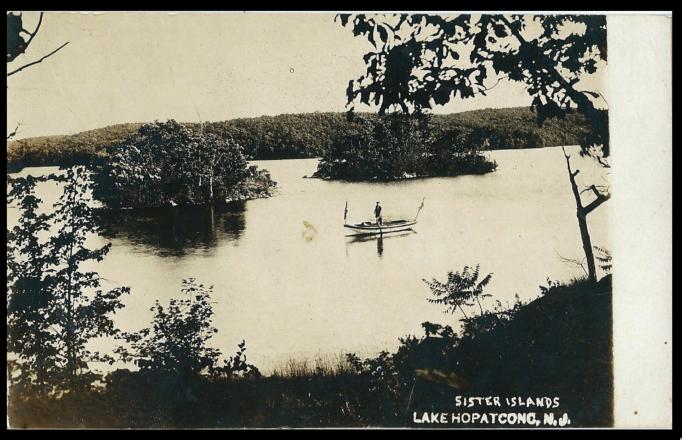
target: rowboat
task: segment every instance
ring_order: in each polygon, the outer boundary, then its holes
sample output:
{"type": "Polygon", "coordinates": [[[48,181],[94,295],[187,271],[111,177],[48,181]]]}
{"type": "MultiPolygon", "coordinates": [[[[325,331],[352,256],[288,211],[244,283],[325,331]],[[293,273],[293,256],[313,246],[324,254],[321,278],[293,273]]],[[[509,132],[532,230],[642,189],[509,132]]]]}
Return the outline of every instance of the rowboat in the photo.
{"type": "Polygon", "coordinates": [[[344,224],[344,228],[349,229],[353,234],[351,235],[370,235],[385,234],[409,230],[417,223],[416,219],[414,220],[401,220],[387,221],[379,225],[375,222],[371,222],[367,221],[353,224],[344,224]]]}
{"type": "Polygon", "coordinates": [[[348,203],[346,200],[346,205],[344,211],[344,228],[352,233],[346,235],[348,236],[361,236],[378,235],[382,236],[385,234],[411,230],[417,223],[417,218],[424,205],[424,199],[422,199],[421,203],[413,220],[400,219],[382,222],[380,226],[377,222],[365,221],[358,223],[346,223],[346,221],[348,210],[348,203]]]}

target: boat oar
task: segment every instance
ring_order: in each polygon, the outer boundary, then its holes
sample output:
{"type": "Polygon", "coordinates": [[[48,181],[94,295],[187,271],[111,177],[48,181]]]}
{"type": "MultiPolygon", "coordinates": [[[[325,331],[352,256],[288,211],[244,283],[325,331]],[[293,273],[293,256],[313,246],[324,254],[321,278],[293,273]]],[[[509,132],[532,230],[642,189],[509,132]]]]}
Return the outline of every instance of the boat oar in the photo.
{"type": "Polygon", "coordinates": [[[414,221],[416,221],[419,214],[421,210],[424,206],[424,204],[425,196],[422,200],[417,212],[416,217],[415,215],[414,221]]]}

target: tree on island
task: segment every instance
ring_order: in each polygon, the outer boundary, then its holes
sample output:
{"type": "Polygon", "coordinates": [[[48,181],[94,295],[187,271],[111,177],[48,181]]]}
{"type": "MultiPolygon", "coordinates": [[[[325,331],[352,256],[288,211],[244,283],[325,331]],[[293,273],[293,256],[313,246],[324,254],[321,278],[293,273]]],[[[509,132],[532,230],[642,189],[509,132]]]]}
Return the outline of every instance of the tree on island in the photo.
{"type": "Polygon", "coordinates": [[[392,113],[378,116],[354,115],[348,122],[348,130],[336,134],[330,140],[328,147],[320,160],[315,176],[327,179],[335,179],[369,181],[376,180],[393,180],[406,178],[440,176],[452,176],[466,174],[482,174],[495,171],[497,164],[481,153],[482,144],[475,130],[461,127],[449,128],[437,123],[432,123],[432,116],[425,114],[412,114],[392,113]]]}
{"type": "MultiPolygon", "coordinates": [[[[459,97],[465,99],[483,95],[503,79],[523,83],[532,98],[532,105],[539,125],[549,118],[564,118],[568,113],[577,112],[585,117],[589,128],[580,141],[581,155],[593,156],[603,167],[608,167],[609,147],[608,112],[595,104],[595,100],[602,97],[597,90],[580,90],[580,80],[585,75],[594,74],[607,59],[606,17],[597,15],[552,15],[532,16],[520,15],[442,16],[419,14],[379,15],[374,16],[339,14],[342,26],[350,26],[355,36],[365,36],[375,49],[363,56],[367,71],[356,80],[351,80],[346,91],[349,112],[353,112],[355,102],[378,106],[380,114],[395,112],[418,114],[459,97]],[[497,80],[492,86],[487,80],[489,76],[497,80]]],[[[575,198],[577,216],[590,279],[596,282],[596,271],[592,246],[587,225],[587,215],[611,197],[605,188],[592,185],[581,191],[574,179],[580,170],[571,170],[569,155],[564,150],[571,187],[575,198]],[[580,195],[587,190],[595,195],[595,199],[584,206],[580,195]]]]}
{"type": "Polygon", "coordinates": [[[94,164],[94,196],[110,208],[131,207],[148,207],[225,204],[229,201],[267,196],[274,184],[267,173],[257,170],[255,166],[249,166],[244,156],[242,147],[228,136],[220,137],[214,134],[198,133],[173,120],[165,122],[155,122],[141,126],[138,131],[121,142],[108,148],[107,154],[94,164]]]}

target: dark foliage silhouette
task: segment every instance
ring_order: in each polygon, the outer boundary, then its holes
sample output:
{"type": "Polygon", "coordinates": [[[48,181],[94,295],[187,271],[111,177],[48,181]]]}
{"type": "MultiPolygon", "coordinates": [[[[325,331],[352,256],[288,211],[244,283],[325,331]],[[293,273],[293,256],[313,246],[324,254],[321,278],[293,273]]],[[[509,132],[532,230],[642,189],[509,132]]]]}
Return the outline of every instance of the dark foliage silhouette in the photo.
{"type": "Polygon", "coordinates": [[[49,231],[53,214],[38,212],[42,200],[36,196],[36,184],[47,181],[48,177],[27,177],[23,179],[8,179],[8,203],[17,203],[21,213],[18,224],[7,232],[7,308],[8,352],[16,356],[16,360],[10,360],[10,382],[24,392],[47,393],[56,381],[55,377],[57,370],[57,347],[47,344],[47,340],[54,340],[55,336],[50,327],[50,305],[54,300],[50,287],[50,275],[53,269],[54,261],[49,253],[49,243],[38,238],[49,231]]]}
{"type": "Polygon", "coordinates": [[[19,223],[8,234],[8,313],[9,347],[17,356],[17,392],[37,385],[39,392],[78,389],[89,385],[97,377],[90,371],[89,362],[114,362],[111,356],[88,348],[88,343],[92,338],[111,337],[117,333],[111,316],[122,307],[120,296],[129,292],[129,288],[121,287],[106,291],[101,288],[101,280],[97,272],[83,268],[86,264],[101,261],[110,250],[110,244],[94,249],[87,247],[86,240],[99,229],[94,221],[88,195],[91,189],[88,174],[84,167],[68,168],[63,174],[54,174],[38,179],[30,177],[10,179],[10,201],[18,201],[21,212],[19,223]],[[39,200],[35,195],[35,183],[48,180],[58,183],[63,192],[51,212],[38,214],[39,200]]]}
{"type": "Polygon", "coordinates": [[[425,279],[423,280],[429,288],[434,298],[426,298],[431,303],[442,305],[446,307],[446,313],[454,314],[459,310],[463,315],[465,319],[469,318],[464,309],[463,306],[469,307],[474,305],[474,300],[478,306],[482,315],[484,312],[480,299],[492,296],[483,292],[492,278],[492,273],[486,275],[479,280],[480,272],[480,264],[474,267],[465,266],[461,272],[448,272],[447,280],[443,282],[433,279],[429,281],[425,279]]]}
{"type": "Polygon", "coordinates": [[[201,375],[226,377],[259,376],[259,370],[246,362],[245,351],[245,342],[239,343],[239,351],[233,356],[220,363],[221,351],[210,346],[210,339],[218,330],[212,325],[213,309],[211,303],[212,286],[206,286],[197,282],[192,278],[182,280],[181,295],[180,299],[171,299],[166,308],[157,301],[151,309],[154,315],[151,326],[134,333],[121,333],[120,338],[128,344],[118,347],[116,351],[124,362],[132,361],[144,372],[177,374],[183,377],[197,377],[201,375]]]}

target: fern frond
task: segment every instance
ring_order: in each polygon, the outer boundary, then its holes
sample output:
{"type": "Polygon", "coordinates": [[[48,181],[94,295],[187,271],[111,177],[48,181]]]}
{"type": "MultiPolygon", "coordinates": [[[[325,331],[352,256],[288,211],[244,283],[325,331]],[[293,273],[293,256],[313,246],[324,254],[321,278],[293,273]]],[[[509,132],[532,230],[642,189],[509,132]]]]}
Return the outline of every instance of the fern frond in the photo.
{"type": "Polygon", "coordinates": [[[478,279],[480,271],[480,264],[477,264],[473,270],[472,274],[470,278],[472,283],[475,284],[478,279]]]}
{"type": "Polygon", "coordinates": [[[493,273],[489,273],[484,277],[478,285],[478,288],[482,290],[482,288],[486,287],[488,285],[492,278],[493,273]]]}

